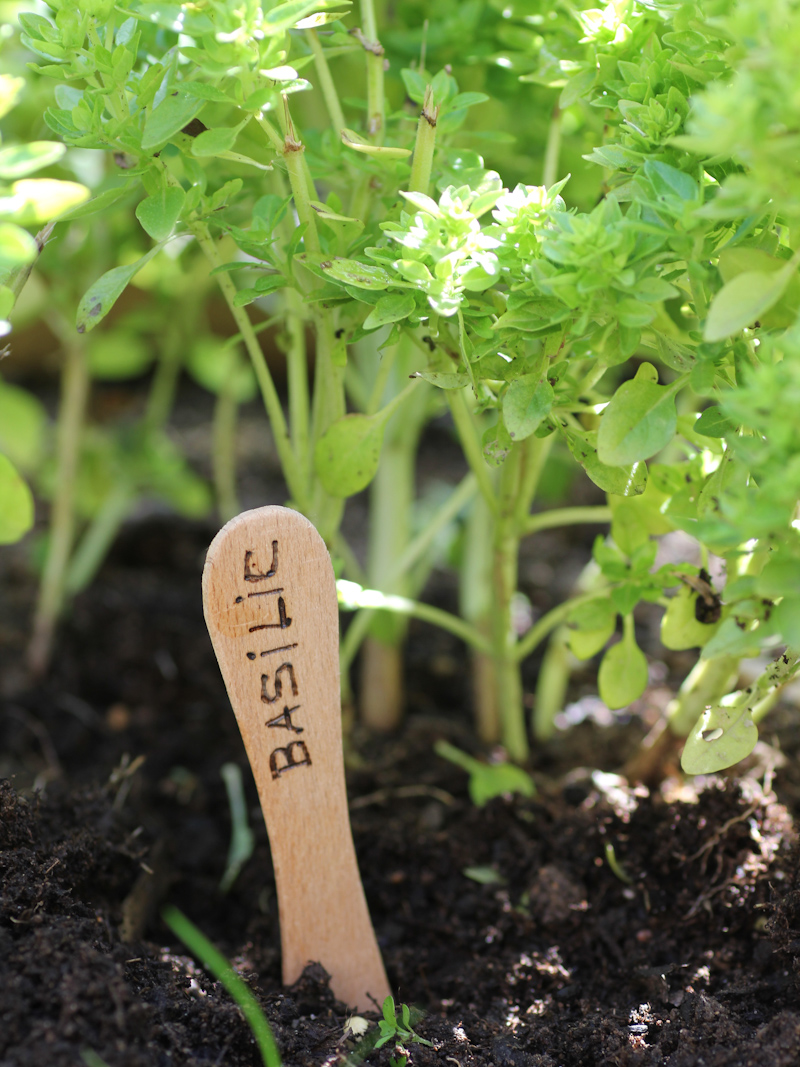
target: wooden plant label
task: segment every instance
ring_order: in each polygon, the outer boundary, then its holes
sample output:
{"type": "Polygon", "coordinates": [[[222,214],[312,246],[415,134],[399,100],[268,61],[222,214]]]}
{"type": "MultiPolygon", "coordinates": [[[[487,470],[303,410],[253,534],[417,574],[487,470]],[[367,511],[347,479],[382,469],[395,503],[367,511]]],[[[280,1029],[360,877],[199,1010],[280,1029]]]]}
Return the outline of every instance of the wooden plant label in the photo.
{"type": "Polygon", "coordinates": [[[238,515],[217,534],[209,549],[202,577],[205,619],[254,774],[269,836],[278,894],[284,984],[296,982],[308,961],[319,961],[332,976],[331,987],[338,998],[361,1011],[371,1009],[370,996],[381,1004],[390,991],[362,889],[351,833],[345,788],[341,726],[338,644],[338,610],[333,569],[325,544],[311,523],[298,512],[271,505],[238,515]]]}

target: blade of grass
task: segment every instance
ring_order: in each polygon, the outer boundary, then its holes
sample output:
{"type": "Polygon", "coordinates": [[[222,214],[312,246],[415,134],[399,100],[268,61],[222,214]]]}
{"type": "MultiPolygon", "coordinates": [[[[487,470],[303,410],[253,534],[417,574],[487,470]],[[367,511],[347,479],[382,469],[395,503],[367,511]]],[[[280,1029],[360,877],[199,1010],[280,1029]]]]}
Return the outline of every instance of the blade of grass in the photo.
{"type": "Polygon", "coordinates": [[[162,911],[162,919],[177,937],[182,941],[204,966],[224,987],[241,1010],[258,1044],[265,1067],[282,1067],[282,1061],[268,1021],[253,994],[246,984],[235,972],[229,962],[188,918],[175,906],[167,906],[162,911]]]}

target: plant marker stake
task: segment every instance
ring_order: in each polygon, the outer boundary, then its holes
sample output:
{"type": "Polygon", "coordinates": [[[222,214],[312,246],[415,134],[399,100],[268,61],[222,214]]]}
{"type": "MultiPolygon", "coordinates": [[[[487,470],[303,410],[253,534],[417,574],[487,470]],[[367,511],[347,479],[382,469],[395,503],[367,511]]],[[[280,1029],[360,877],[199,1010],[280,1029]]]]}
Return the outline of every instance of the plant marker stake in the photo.
{"type": "Polygon", "coordinates": [[[353,845],[345,788],[340,709],[338,605],[331,559],[322,539],[307,518],[285,507],[269,506],[239,514],[222,528],[209,547],[203,575],[204,615],[255,778],[269,836],[278,895],[284,984],[296,982],[308,962],[319,961],[331,975],[331,987],[337,998],[360,1011],[372,1008],[371,998],[382,1003],[390,991],[365,900],[353,845]]]}

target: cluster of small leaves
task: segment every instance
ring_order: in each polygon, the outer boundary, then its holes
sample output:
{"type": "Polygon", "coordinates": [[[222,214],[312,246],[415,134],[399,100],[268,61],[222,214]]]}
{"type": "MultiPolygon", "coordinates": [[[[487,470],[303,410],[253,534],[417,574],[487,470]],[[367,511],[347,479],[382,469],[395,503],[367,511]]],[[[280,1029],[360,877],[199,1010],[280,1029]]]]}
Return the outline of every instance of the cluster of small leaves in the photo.
{"type": "Polygon", "coordinates": [[[730,76],[712,81],[695,98],[685,134],[676,140],[676,145],[702,159],[707,169],[722,160],[728,172],[712,212],[717,218],[735,218],[762,211],[770,202],[781,216],[792,222],[800,212],[800,166],[796,150],[796,96],[800,77],[796,62],[800,40],[800,22],[794,0],[777,0],[766,5],[756,0],[718,0],[702,6],[708,9],[702,28],[708,34],[711,23],[731,69],[730,76]]]}
{"type": "MultiPolygon", "coordinates": [[[[86,330],[97,324],[129,282],[171,237],[203,223],[229,234],[241,250],[265,266],[251,275],[235,301],[240,307],[286,285],[298,289],[306,305],[338,326],[332,362],[342,367],[347,344],[389,325],[388,345],[407,335],[427,356],[421,377],[444,389],[469,389],[482,420],[484,457],[496,467],[528,440],[554,436],[610,499],[612,540],[594,549],[603,584],[585,612],[570,619],[572,651],[588,657],[603,650],[623,616],[623,639],[606,650],[600,669],[600,694],[615,708],[636,698],[646,683],[646,662],[634,639],[632,615],[638,601],[660,601],[673,588],[662,631],[668,648],[704,646],[704,655],[743,654],[771,642],[796,642],[800,566],[796,522],[798,444],[790,410],[797,393],[795,325],[800,305],[795,122],[800,11],[792,0],[779,0],[764,13],[761,0],[613,0],[601,9],[546,0],[514,0],[499,11],[530,82],[560,90],[559,107],[605,131],[585,158],[603,171],[604,197],[591,211],[567,211],[560,182],[549,189],[525,184],[508,191],[477,155],[447,142],[483,94],[460,91],[450,73],[407,69],[401,76],[410,101],[423,104],[431,81],[440,124],[435,197],[401,190],[409,174],[410,115],[388,116],[398,144],[373,144],[352,130],[308,134],[308,173],[326,178],[326,202],[313,201],[320,253],[303,245],[307,225],[287,226],[290,198],[239,176],[287,167],[279,146],[294,135],[285,95],[308,87],[300,73],[313,59],[287,33],[327,22],[329,56],[360,47],[344,30],[333,0],[233,7],[219,0],[199,8],[133,4],[122,19],[106,0],[89,0],[81,7],[58,1],[54,17],[24,16],[25,43],[40,57],[39,74],[64,80],[46,120],[67,144],[112,150],[123,176],[77,213],[108,208],[141,182],[146,193],[136,217],[155,244],[141,259],[117,266],[84,296],[78,322],[86,330]],[[717,618],[700,610],[704,578],[688,565],[655,570],[655,537],[680,528],[728,560],[731,582],[717,618]]],[[[324,488],[335,497],[358,492],[374,475],[389,409],[335,421],[315,443],[315,468],[324,488]]],[[[477,2],[464,5],[465,23],[474,35],[485,13],[477,2]]],[[[444,48],[456,25],[448,23],[437,43],[444,48]]]]}
{"type": "MultiPolygon", "coordinates": [[[[672,139],[681,132],[689,110],[689,97],[710,81],[724,76],[729,68],[724,54],[729,42],[727,33],[708,17],[719,4],[691,2],[677,4],[667,0],[619,0],[597,8],[549,4],[554,18],[543,20],[541,45],[537,52],[538,68],[524,79],[561,88],[559,107],[566,109],[580,102],[600,110],[610,129],[605,143],[586,157],[615,172],[641,167],[646,160],[658,157],[669,163],[677,163],[681,156],[672,146],[672,139]]],[[[615,175],[609,185],[619,185],[623,178],[615,175]]]]}
{"type": "MultiPolygon", "coordinates": [[[[422,1038],[413,1030],[412,1011],[407,1004],[400,1005],[400,1017],[398,1017],[394,999],[390,994],[384,1001],[382,1007],[383,1018],[379,1021],[379,1036],[374,1046],[377,1050],[391,1041],[402,1052],[406,1044],[416,1043],[429,1047],[433,1047],[432,1042],[422,1038]]],[[[421,1017],[419,1013],[415,1012],[417,1019],[421,1017]]]]}
{"type": "MultiPolygon", "coordinates": [[[[64,155],[65,147],[55,141],[24,142],[0,145],[0,338],[10,331],[8,320],[27,272],[38,254],[38,243],[25,227],[38,227],[88,198],[88,190],[81,184],[56,178],[33,178],[29,176],[55,163],[64,155]]],[[[17,468],[27,472],[36,464],[41,450],[43,418],[36,403],[21,390],[5,386],[0,391],[0,512],[0,544],[12,543],[22,537],[33,525],[34,509],[31,493],[17,468]]],[[[7,115],[17,102],[24,86],[23,79],[7,74],[0,74],[0,119],[7,115]]]]}
{"type": "MultiPolygon", "coordinates": [[[[287,64],[287,30],[337,19],[341,13],[324,14],[333,5],[326,0],[235,7],[221,0],[200,8],[132,4],[123,18],[111,4],[56,2],[53,17],[22,15],[23,41],[43,62],[31,66],[41,75],[62,82],[55,89],[56,105],[44,114],[49,127],[68,145],[112,152],[119,176],[70,218],[107,211],[143,184],[146,197],[137,205],[136,216],[144,232],[158,244],[138,260],[115,269],[87,294],[78,312],[79,329],[90,330],[100,322],[128,283],[171,237],[208,218],[231,229],[239,222],[235,212],[247,208],[248,231],[236,231],[250,254],[255,244],[262,258],[286,204],[278,197],[256,197],[240,175],[260,174],[272,167],[277,148],[259,128],[289,94],[311,88],[297,70],[310,62],[310,54],[298,56],[293,67],[287,64]]],[[[261,284],[256,295],[263,295],[285,281],[283,277],[261,284]]]]}
{"type": "MultiPolygon", "coordinates": [[[[573,629],[573,643],[592,654],[602,649],[616,626],[617,613],[628,619],[639,599],[660,600],[666,589],[677,588],[665,620],[665,640],[672,648],[705,645],[705,656],[754,652],[764,641],[796,644],[798,576],[794,421],[789,414],[795,393],[796,344],[768,342],[796,321],[800,294],[790,240],[794,214],[791,104],[798,79],[790,43],[800,31],[800,15],[792,4],[778,4],[758,26],[760,3],[662,3],[655,1],[570,12],[579,32],[543,33],[538,78],[554,85],[569,72],[560,105],[602,108],[608,123],[608,139],[587,158],[605,168],[607,196],[591,213],[568,212],[555,189],[500,190],[493,174],[477,172],[467,186],[444,187],[438,199],[406,197],[418,209],[382,226],[388,240],[365,254],[383,269],[375,285],[395,301],[394,329],[425,327],[433,350],[426,378],[445,389],[471,386],[482,409],[497,410],[497,420],[484,440],[486,458],[497,464],[525,437],[556,432],[613,504],[612,544],[597,551],[610,590],[573,629]],[[757,543],[767,567],[730,584],[720,618],[701,620],[697,591],[682,582],[698,576],[689,564],[652,573],[656,535],[683,528],[737,569],[747,544],[757,543]],[[596,385],[607,369],[643,353],[651,359],[611,394],[596,385]],[[708,407],[702,414],[678,414],[676,398],[687,388],[708,407]],[[647,470],[646,462],[670,446],[680,459],[647,470]],[[736,117],[748,93],[754,96],[741,126],[736,117]],[[756,164],[760,148],[769,138],[778,146],[756,164]]],[[[646,666],[628,626],[622,641],[608,649],[601,668],[600,692],[615,707],[639,695],[646,681],[646,666]]]]}

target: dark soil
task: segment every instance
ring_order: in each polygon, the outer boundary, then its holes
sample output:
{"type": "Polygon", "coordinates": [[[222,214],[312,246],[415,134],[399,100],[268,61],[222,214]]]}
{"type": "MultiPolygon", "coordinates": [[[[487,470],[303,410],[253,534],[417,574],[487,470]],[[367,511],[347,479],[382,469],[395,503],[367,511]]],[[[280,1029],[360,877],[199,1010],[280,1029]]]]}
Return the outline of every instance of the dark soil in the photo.
{"type": "MultiPolygon", "coordinates": [[[[792,826],[796,792],[789,769],[775,780],[752,764],[750,778],[709,781],[699,790],[676,781],[651,794],[612,775],[635,748],[646,727],[639,719],[605,728],[586,721],[537,757],[540,792],[535,800],[498,799],[479,810],[467,800],[465,775],[432,754],[438,736],[470,748],[463,649],[453,639],[415,623],[409,651],[410,717],[401,736],[378,741],[353,733],[348,751],[353,831],[371,912],[396,998],[425,1012],[416,1030],[435,1046],[410,1045],[411,1064],[508,1067],[793,1065],[800,1063],[800,871],[792,826]]],[[[48,679],[33,688],[23,682],[19,667],[31,594],[29,578],[12,567],[3,580],[8,593],[0,624],[5,705],[0,727],[0,803],[0,1067],[71,1067],[102,1058],[110,1067],[253,1066],[261,1061],[247,1024],[222,987],[200,969],[157,916],[162,903],[174,902],[226,953],[253,990],[269,1018],[286,1065],[389,1064],[392,1046],[372,1052],[345,1034],[346,1006],[335,1002],[321,968],[312,962],[295,988],[281,988],[277,910],[266,836],[249,773],[244,770],[257,848],[227,898],[218,893],[229,841],[228,806],[219,767],[227,760],[247,765],[202,619],[198,579],[211,528],[153,519],[128,529],[92,589],[80,598],[62,633],[48,679]]],[[[663,677],[648,697],[652,711],[668,688],[663,677]]]]}

